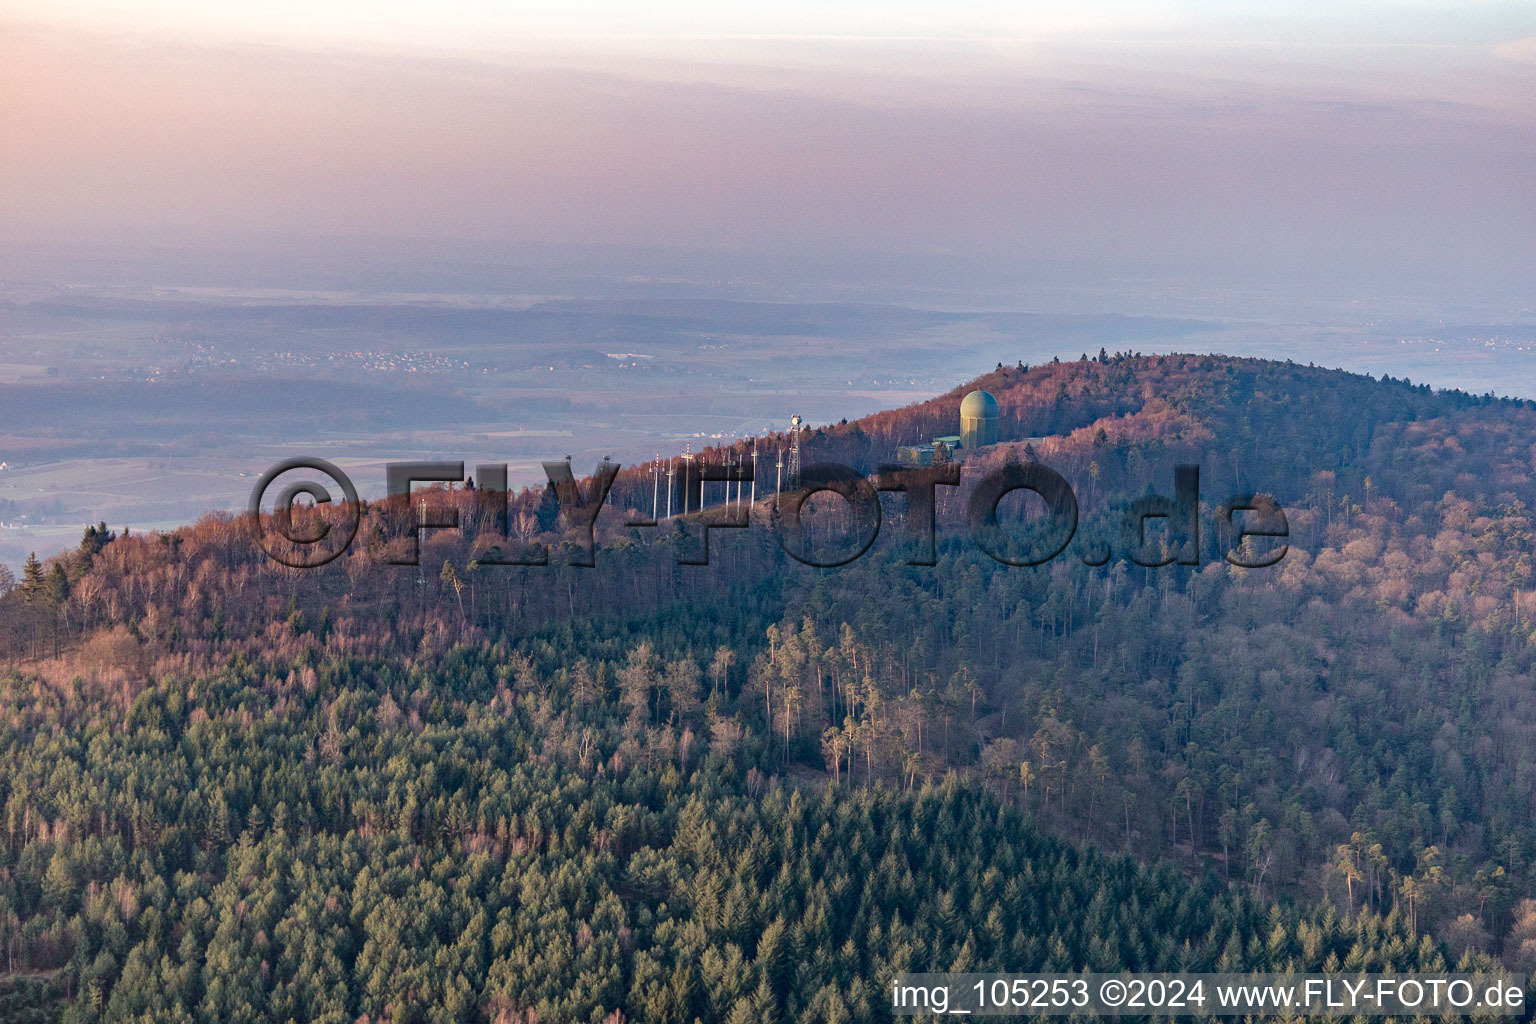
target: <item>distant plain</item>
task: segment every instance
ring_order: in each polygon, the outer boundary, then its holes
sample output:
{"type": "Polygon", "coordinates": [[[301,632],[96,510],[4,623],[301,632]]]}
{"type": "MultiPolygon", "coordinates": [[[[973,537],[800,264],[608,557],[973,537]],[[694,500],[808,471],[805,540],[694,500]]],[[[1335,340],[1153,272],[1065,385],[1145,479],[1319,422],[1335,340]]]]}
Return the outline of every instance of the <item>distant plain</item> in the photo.
{"type": "Polygon", "coordinates": [[[383,491],[383,463],[401,458],[507,462],[515,485],[541,481],[540,460],[570,455],[580,468],[606,456],[628,463],[785,428],[792,412],[816,426],[939,394],[1001,363],[1033,363],[1099,351],[1198,351],[1292,359],[1474,391],[1536,397],[1536,321],[1528,315],[1452,322],[1418,316],[1297,318],[1129,316],[936,309],[854,302],[727,301],[698,298],[584,300],[181,289],[83,288],[14,284],[0,291],[0,514],[0,562],[16,567],[33,549],[43,556],[73,543],[84,524],[103,519],[116,528],[165,529],[211,511],[241,508],[257,476],[281,458],[306,454],[330,459],[351,473],[365,497],[383,491]]]}

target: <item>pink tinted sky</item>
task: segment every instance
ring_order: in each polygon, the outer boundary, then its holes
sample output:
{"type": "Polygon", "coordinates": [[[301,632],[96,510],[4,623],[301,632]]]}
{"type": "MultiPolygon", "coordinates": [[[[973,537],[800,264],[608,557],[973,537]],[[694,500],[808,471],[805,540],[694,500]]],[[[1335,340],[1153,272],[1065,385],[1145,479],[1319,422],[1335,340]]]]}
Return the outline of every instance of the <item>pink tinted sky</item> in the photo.
{"type": "Polygon", "coordinates": [[[996,254],[1000,258],[1243,263],[1257,270],[1373,266],[1385,273],[1536,279],[1536,9],[1529,4],[1448,3],[1087,5],[1069,17],[996,3],[786,5],[770,13],[724,4],[645,7],[592,2],[556,5],[279,3],[249,6],[172,0],[128,5],[81,0],[26,5],[0,0],[0,237],[14,244],[260,245],[264,239],[415,238],[459,245],[554,242],[996,254]]]}

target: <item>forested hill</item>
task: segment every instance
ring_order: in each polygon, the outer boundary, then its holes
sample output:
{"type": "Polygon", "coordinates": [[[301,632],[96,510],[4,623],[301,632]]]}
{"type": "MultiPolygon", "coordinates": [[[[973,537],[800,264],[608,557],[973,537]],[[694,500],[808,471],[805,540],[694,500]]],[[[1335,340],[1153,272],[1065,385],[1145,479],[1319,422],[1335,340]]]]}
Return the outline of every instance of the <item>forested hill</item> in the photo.
{"type": "MultiPolygon", "coordinates": [[[[958,398],[978,386],[999,398],[1003,443],[965,458],[962,488],[940,488],[937,566],[907,565],[901,495],[888,495],[881,538],[867,555],[837,569],[810,569],[780,551],[766,503],[749,529],[713,531],[709,566],[682,566],[672,530],[624,526],[649,512],[653,481],[643,466],[623,469],[599,521],[595,568],[564,566],[576,543],[542,488],[510,496],[513,539],[548,545],[549,567],[494,566],[473,531],[428,531],[417,568],[386,563],[402,544],[376,506],[349,554],[318,570],[288,570],[261,554],[245,521],[216,516],[166,536],[88,531],[78,551],[34,568],[0,603],[0,802],[0,1017],[7,1019],[275,1021],[840,1021],[889,1019],[880,997],[891,970],[1241,969],[1491,962],[1536,971],[1536,632],[1530,508],[1536,493],[1536,408],[1286,363],[1199,356],[1103,355],[993,373],[934,401],[808,432],[805,457],[871,471],[899,446],[958,431],[958,398]],[[1149,490],[1171,496],[1175,463],[1201,466],[1202,565],[1135,566],[1122,546],[1100,567],[1077,545],[1044,567],[1005,566],[982,553],[965,532],[965,495],[992,468],[1036,459],[1062,474],[1077,492],[1081,543],[1118,545],[1123,507],[1149,490]],[[1288,552],[1275,567],[1243,571],[1221,560],[1211,522],[1223,498],[1253,491],[1273,496],[1288,516],[1288,552]]],[[[475,525],[483,497],[454,489],[429,496],[475,525]]],[[[826,536],[846,526],[834,509],[812,518],[826,536]]]]}

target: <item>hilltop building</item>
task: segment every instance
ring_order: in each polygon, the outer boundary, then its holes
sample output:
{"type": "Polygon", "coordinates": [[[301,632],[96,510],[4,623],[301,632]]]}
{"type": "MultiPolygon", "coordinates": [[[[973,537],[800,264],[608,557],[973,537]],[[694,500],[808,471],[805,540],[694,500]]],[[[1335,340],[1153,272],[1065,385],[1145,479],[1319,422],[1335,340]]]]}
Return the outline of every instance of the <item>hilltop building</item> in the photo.
{"type": "Polygon", "coordinates": [[[912,446],[898,446],[897,451],[897,460],[900,465],[929,466],[953,461],[957,458],[956,451],[959,447],[959,438],[954,436],[939,438],[935,438],[932,443],[912,446]]]}
{"type": "Polygon", "coordinates": [[[978,390],[966,395],[961,404],[961,447],[967,451],[997,443],[999,438],[999,403],[989,392],[978,390]]]}
{"type": "Polygon", "coordinates": [[[998,402],[989,392],[975,391],[966,396],[961,405],[961,433],[932,438],[932,443],[897,447],[897,462],[905,465],[926,466],[959,460],[961,453],[998,442],[998,402]]]}

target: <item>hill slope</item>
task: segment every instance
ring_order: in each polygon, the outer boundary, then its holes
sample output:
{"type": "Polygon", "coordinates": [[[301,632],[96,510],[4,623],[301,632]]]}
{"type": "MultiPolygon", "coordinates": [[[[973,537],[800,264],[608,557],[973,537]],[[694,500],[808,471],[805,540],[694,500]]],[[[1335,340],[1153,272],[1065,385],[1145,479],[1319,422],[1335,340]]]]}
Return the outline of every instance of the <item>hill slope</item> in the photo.
{"type": "MultiPolygon", "coordinates": [[[[437,530],[422,543],[423,572],[382,563],[388,532],[368,530],[347,556],[320,570],[287,571],[259,554],[243,524],[214,518],[167,537],[93,538],[27,589],[0,598],[0,634],[14,660],[0,677],[0,873],[9,968],[49,974],[74,1019],[423,1020],[445,1019],[886,1020],[877,994],[891,969],[1196,968],[1422,964],[1495,953],[1525,970],[1536,960],[1536,906],[1525,904],[1536,850],[1531,533],[1536,412],[1527,406],[1280,363],[1205,357],[1109,357],[1096,360],[997,371],[977,381],[1000,399],[1004,443],[966,459],[966,489],[940,488],[938,566],[908,566],[891,521],[870,554],[841,569],[813,570],[784,556],[767,525],[713,536],[711,566],[678,566],[675,538],[621,525],[651,499],[644,470],[622,472],[600,522],[596,569],[489,567],[470,538],[437,530]],[[1039,569],[999,565],[963,534],[965,490],[989,470],[1033,454],[1076,487],[1086,540],[1119,543],[1123,505],[1150,488],[1171,495],[1174,464],[1198,463],[1208,507],[1234,492],[1266,491],[1287,511],[1290,552],[1273,569],[1235,570],[1219,558],[1206,508],[1201,566],[1085,565],[1077,550],[1039,569]]],[[[956,431],[959,393],[807,436],[808,457],[871,470],[898,445],[956,431]]],[[[510,521],[536,539],[544,495],[515,494],[510,521]]],[[[433,497],[472,510],[472,495],[433,497]]]]}

